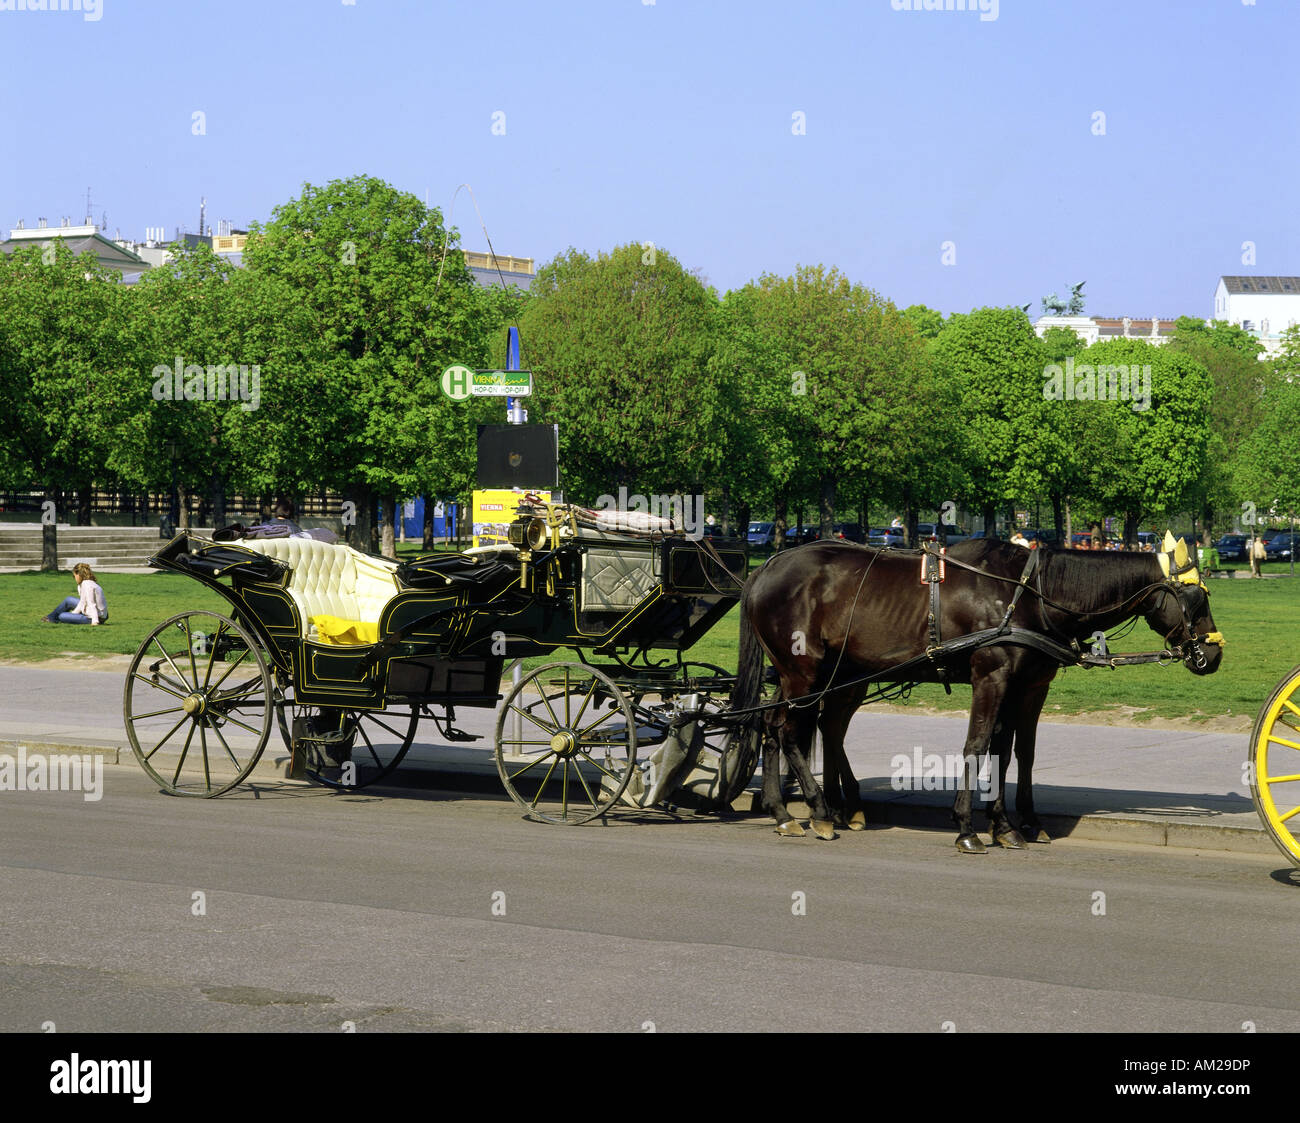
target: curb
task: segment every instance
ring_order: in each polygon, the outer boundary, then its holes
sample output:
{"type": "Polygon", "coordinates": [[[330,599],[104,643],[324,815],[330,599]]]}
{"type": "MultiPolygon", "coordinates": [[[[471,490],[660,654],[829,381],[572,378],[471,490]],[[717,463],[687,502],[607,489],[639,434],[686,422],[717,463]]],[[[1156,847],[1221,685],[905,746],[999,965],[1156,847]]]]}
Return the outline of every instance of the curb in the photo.
{"type": "MultiPolygon", "coordinates": [[[[1173,822],[1154,816],[1114,814],[1066,814],[1044,810],[1041,816],[1045,829],[1056,839],[1072,839],[1197,850],[1227,851],[1259,855],[1278,855],[1277,847],[1262,824],[1247,826],[1206,823],[1173,822]]],[[[431,778],[443,789],[479,793],[501,791],[495,768],[467,766],[463,751],[447,746],[448,758],[442,761],[409,759],[383,787],[424,786],[431,778]]],[[[865,791],[862,796],[871,825],[953,832],[950,803],[865,791]]],[[[4,739],[0,741],[0,753],[13,754],[20,748],[49,755],[101,755],[107,764],[135,767],[134,755],[127,745],[4,739]]],[[[278,744],[274,753],[268,751],[251,775],[262,781],[288,780],[289,756],[278,744]]],[[[744,814],[761,815],[758,790],[750,789],[734,802],[732,810],[744,814]]],[[[796,818],[808,818],[808,807],[796,799],[786,804],[796,818]]]]}

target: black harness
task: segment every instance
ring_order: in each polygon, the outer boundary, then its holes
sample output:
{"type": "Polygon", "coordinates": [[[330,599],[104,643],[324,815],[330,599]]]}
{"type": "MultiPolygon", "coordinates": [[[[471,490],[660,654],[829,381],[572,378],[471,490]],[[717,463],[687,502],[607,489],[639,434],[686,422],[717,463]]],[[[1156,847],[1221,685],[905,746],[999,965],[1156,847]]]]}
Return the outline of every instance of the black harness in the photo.
{"type": "MultiPolygon", "coordinates": [[[[1063,666],[1114,667],[1173,661],[1183,658],[1182,645],[1173,645],[1156,652],[1109,654],[1104,647],[1086,649],[1078,640],[1062,635],[1045,616],[1045,604],[1064,612],[1073,611],[1052,601],[1042,591],[1041,553],[1032,549],[1002,619],[996,627],[984,629],[944,642],[942,638],[939,586],[944,582],[944,564],[953,564],[985,577],[1008,582],[1013,581],[951,558],[927,543],[922,549],[922,581],[929,586],[928,645],[923,653],[888,669],[825,688],[803,698],[777,701],[739,710],[731,710],[706,720],[711,724],[730,724],[732,719],[786,705],[798,709],[817,704],[827,694],[867,684],[885,682],[917,684],[925,679],[911,679],[912,672],[925,668],[935,674],[950,695],[947,661],[981,648],[998,645],[1015,645],[1035,650],[1063,666]],[[1012,624],[1011,617],[1032,581],[1042,627],[1061,639],[1012,624]]],[[[1127,599],[1136,602],[1151,590],[1160,590],[1175,596],[1183,616],[1186,631],[1195,645],[1200,642],[1222,643],[1221,634],[1195,635],[1190,618],[1174,584],[1178,576],[1195,568],[1194,563],[1178,567],[1170,556],[1170,579],[1154,583],[1127,599]]],[[[1203,664],[1204,656],[1197,647],[1195,654],[1203,664]]]]}

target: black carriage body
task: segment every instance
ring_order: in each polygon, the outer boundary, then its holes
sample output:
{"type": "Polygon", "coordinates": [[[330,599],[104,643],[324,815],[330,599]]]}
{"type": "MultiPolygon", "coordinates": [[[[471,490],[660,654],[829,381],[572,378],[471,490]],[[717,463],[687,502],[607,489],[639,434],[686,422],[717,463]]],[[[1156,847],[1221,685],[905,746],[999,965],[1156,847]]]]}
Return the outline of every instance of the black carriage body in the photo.
{"type": "MultiPolygon", "coordinates": [[[[744,541],[710,538],[708,551],[686,537],[640,537],[592,530],[537,551],[496,550],[473,554],[433,554],[402,564],[348,552],[362,564],[382,564],[390,570],[394,589],[378,613],[378,642],[344,645],[311,639],[300,592],[295,596],[293,567],[262,551],[274,548],[260,542],[217,543],[181,533],[149,562],[154,567],[187,573],[231,602],[235,617],[256,634],[283,685],[292,685],[296,704],[363,710],[382,710],[390,701],[494,707],[505,660],[571,648],[613,658],[624,671],[632,672],[625,662],[656,649],[685,652],[736,604],[748,564],[744,541]]],[[[347,546],[314,543],[300,549],[313,560],[347,546]]]]}

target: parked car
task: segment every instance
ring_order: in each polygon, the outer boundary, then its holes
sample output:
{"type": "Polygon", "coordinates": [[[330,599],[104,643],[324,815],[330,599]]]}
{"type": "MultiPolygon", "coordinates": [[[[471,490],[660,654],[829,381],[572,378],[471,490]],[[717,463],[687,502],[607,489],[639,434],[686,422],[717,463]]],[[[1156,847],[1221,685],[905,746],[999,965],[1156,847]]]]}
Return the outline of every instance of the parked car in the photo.
{"type": "Polygon", "coordinates": [[[1215,542],[1214,546],[1218,553],[1221,562],[1234,561],[1247,561],[1248,555],[1249,540],[1246,535],[1234,534],[1226,534],[1215,542]]]}
{"type": "Polygon", "coordinates": [[[879,527],[870,529],[867,538],[867,544],[876,548],[893,547],[900,547],[904,546],[904,540],[902,528],[892,527],[879,527]]]}
{"type": "Polygon", "coordinates": [[[1041,544],[1047,546],[1055,546],[1057,543],[1056,533],[1054,529],[1047,529],[1039,528],[1037,529],[1027,529],[1022,532],[1027,541],[1033,542],[1037,541],[1041,544]]]}
{"type": "Polygon", "coordinates": [[[775,524],[771,522],[751,522],[748,527],[747,540],[750,547],[756,549],[770,549],[774,547],[775,541],[775,524]]]}
{"type": "Polygon", "coordinates": [[[1265,540],[1266,560],[1290,560],[1300,538],[1300,534],[1289,532],[1281,532],[1265,540]]]}

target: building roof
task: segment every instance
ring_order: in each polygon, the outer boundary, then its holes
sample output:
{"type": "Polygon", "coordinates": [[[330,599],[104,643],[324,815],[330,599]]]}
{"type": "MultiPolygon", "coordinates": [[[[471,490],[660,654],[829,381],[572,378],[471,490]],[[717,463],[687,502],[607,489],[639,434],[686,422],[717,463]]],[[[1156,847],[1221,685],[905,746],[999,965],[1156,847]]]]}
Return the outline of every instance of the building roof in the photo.
{"type": "Polygon", "coordinates": [[[88,251],[94,254],[101,264],[121,270],[129,268],[136,272],[149,267],[147,262],[130,250],[111,241],[96,232],[86,235],[63,236],[60,229],[42,228],[38,231],[22,231],[20,237],[0,243],[0,252],[11,254],[18,249],[28,246],[44,247],[56,239],[63,241],[75,256],[88,251]]]}
{"type": "Polygon", "coordinates": [[[1249,293],[1253,295],[1271,295],[1294,296],[1300,295],[1300,276],[1264,276],[1222,276],[1220,279],[1229,294],[1249,293]]]}

